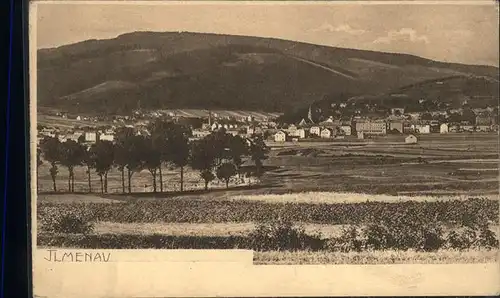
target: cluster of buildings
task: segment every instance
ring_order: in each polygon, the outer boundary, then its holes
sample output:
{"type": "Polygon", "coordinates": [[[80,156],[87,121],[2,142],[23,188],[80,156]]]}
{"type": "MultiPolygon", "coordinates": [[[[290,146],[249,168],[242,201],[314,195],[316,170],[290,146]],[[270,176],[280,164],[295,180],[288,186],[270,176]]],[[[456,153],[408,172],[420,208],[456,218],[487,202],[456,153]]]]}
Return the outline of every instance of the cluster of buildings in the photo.
{"type": "MultiPolygon", "coordinates": [[[[87,126],[82,129],[78,128],[62,131],[56,128],[41,127],[38,132],[38,141],[47,136],[56,137],[62,142],[69,140],[91,144],[101,140],[114,141],[116,127],[132,127],[137,134],[148,135],[147,127],[154,118],[164,117],[190,127],[192,132],[192,139],[200,139],[217,130],[223,129],[229,134],[247,137],[256,134],[262,134],[266,137],[277,142],[298,141],[302,139],[341,139],[350,137],[362,139],[367,137],[391,134],[400,134],[413,135],[437,133],[441,134],[467,132],[483,132],[498,131],[497,118],[493,117],[491,111],[480,112],[474,115],[475,119],[451,122],[451,118],[447,118],[438,112],[430,113],[431,118],[442,120],[424,120],[421,113],[405,113],[404,108],[392,108],[390,116],[385,118],[369,117],[359,115],[346,119],[336,119],[332,116],[326,120],[318,123],[303,119],[299,123],[288,125],[280,124],[266,118],[255,119],[254,116],[237,117],[220,115],[209,111],[208,117],[181,117],[171,112],[136,112],[131,116],[109,116],[106,121],[113,124],[106,127],[87,126]]],[[[101,118],[76,116],[76,120],[101,121],[101,118]]],[[[458,110],[450,112],[458,114],[463,112],[458,110]]],[[[69,117],[65,113],[59,117],[69,117]]]]}
{"type": "Polygon", "coordinates": [[[37,145],[44,137],[56,137],[61,142],[65,142],[68,140],[72,140],[76,142],[91,144],[100,141],[105,141],[103,140],[114,142],[115,138],[115,127],[104,129],[78,129],[62,130],[57,128],[47,127],[48,128],[43,128],[38,131],[37,140],[37,145]]]}
{"type": "Polygon", "coordinates": [[[297,126],[293,124],[281,129],[274,133],[274,142],[297,141],[300,139],[315,138],[331,139],[332,138],[344,138],[351,135],[361,139],[371,136],[378,136],[390,134],[425,134],[438,133],[442,134],[468,132],[487,132],[498,131],[498,125],[490,116],[477,116],[474,124],[469,121],[463,121],[459,123],[453,123],[443,122],[436,120],[411,120],[400,117],[389,117],[385,119],[370,119],[357,116],[350,121],[334,120],[332,116],[328,120],[315,124],[309,123],[303,119],[297,126]]]}
{"type": "Polygon", "coordinates": [[[292,124],[286,128],[279,129],[274,135],[274,141],[278,142],[293,141],[298,141],[299,139],[312,138],[320,138],[324,139],[337,138],[343,138],[352,134],[352,129],[350,123],[339,121],[341,120],[333,120],[333,118],[329,118],[329,119],[320,123],[313,125],[307,124],[305,120],[303,120],[297,125],[292,124]]]}
{"type": "Polygon", "coordinates": [[[264,119],[257,120],[252,116],[248,116],[238,120],[230,117],[215,117],[210,113],[206,123],[202,123],[201,128],[192,129],[192,139],[200,139],[208,135],[212,132],[217,130],[224,129],[226,133],[236,136],[237,135],[244,137],[248,137],[255,134],[263,134],[267,131],[275,129],[278,123],[264,119]]]}

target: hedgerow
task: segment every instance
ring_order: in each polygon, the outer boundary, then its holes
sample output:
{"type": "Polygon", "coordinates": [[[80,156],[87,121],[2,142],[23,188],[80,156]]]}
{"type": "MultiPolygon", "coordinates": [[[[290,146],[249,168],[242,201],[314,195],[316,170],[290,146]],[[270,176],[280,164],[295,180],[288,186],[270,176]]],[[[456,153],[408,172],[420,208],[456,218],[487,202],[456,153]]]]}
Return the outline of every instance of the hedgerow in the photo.
{"type": "Polygon", "coordinates": [[[68,248],[101,249],[197,249],[224,249],[249,248],[248,239],[244,237],[234,236],[225,237],[211,236],[178,236],[156,235],[148,235],[106,234],[94,234],[90,235],[78,234],[64,234],[40,233],[37,237],[37,245],[42,246],[68,248]]]}
{"type": "Polygon", "coordinates": [[[251,249],[257,251],[316,251],[323,250],[349,252],[354,251],[405,250],[428,251],[436,251],[442,249],[466,250],[471,249],[498,249],[498,240],[493,232],[486,228],[469,228],[461,232],[452,231],[446,238],[440,231],[441,227],[419,227],[415,232],[405,226],[394,230],[380,224],[364,226],[359,229],[353,226],[346,228],[341,236],[328,239],[321,239],[320,235],[308,235],[299,227],[286,223],[261,224],[249,236],[186,236],[123,234],[88,234],[54,233],[40,232],[37,238],[38,246],[102,249],[146,249],[150,248],[163,249],[251,249]]]}
{"type": "Polygon", "coordinates": [[[499,206],[496,200],[477,198],[461,200],[423,202],[410,201],[394,203],[376,202],[325,204],[291,203],[280,204],[246,201],[235,201],[197,200],[174,199],[156,200],[116,203],[70,203],[66,204],[48,203],[38,203],[38,221],[43,221],[52,214],[69,214],[78,213],[85,214],[86,218],[95,221],[106,221],[120,223],[147,222],[171,222],[208,223],[231,222],[261,222],[274,218],[289,218],[296,222],[322,223],[329,224],[364,224],[380,222],[387,219],[402,220],[409,222],[440,222],[466,226],[470,222],[498,222],[499,214],[499,206]]]}

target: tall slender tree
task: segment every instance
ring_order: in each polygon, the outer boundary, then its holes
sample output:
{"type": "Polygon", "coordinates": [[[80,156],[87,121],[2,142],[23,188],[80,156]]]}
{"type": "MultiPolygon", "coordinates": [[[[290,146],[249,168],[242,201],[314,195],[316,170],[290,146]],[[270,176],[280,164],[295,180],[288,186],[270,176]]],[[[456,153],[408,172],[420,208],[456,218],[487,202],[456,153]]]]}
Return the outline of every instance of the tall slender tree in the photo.
{"type": "Polygon", "coordinates": [[[227,188],[229,187],[229,180],[230,180],[232,176],[236,175],[237,171],[236,166],[232,163],[228,162],[222,164],[218,167],[216,172],[217,176],[220,180],[224,180],[227,188]]]}
{"type": "Polygon", "coordinates": [[[242,138],[239,136],[232,136],[232,134],[229,138],[229,150],[230,160],[234,165],[239,178],[241,179],[241,167],[244,161],[243,158],[249,154],[249,148],[248,148],[246,140],[242,138]]]}
{"type": "Polygon", "coordinates": [[[189,136],[191,133],[191,131],[185,127],[179,125],[175,125],[168,135],[167,150],[168,160],[176,167],[180,168],[180,191],[182,192],[184,189],[184,168],[189,164],[190,153],[189,136]]]}
{"type": "Polygon", "coordinates": [[[82,145],[72,140],[68,140],[61,144],[61,153],[62,151],[61,164],[68,169],[68,192],[74,192],[74,168],[77,166],[82,165],[83,160],[85,155],[85,150],[82,145]]]}
{"type": "Polygon", "coordinates": [[[152,177],[153,192],[157,193],[157,178],[158,170],[161,166],[161,150],[157,143],[156,143],[152,137],[147,137],[149,138],[144,138],[143,143],[140,147],[141,152],[140,153],[144,167],[149,171],[152,177]]]}
{"type": "Polygon", "coordinates": [[[82,164],[86,167],[86,171],[88,183],[88,189],[89,193],[92,193],[91,171],[93,167],[94,169],[95,163],[95,158],[93,155],[94,152],[90,148],[86,148],[82,162],[82,164]]]}
{"type": "Polygon", "coordinates": [[[51,166],[49,170],[53,185],[53,192],[57,192],[56,180],[58,172],[58,164],[60,163],[62,155],[61,150],[61,144],[58,138],[54,137],[47,137],[41,140],[40,145],[43,157],[46,161],[50,163],[51,166]]]}
{"type": "Polygon", "coordinates": [[[249,140],[249,151],[251,160],[255,163],[255,169],[253,173],[254,177],[260,178],[264,174],[264,170],[263,161],[268,158],[269,148],[265,143],[262,135],[258,135],[254,134],[249,140]]]}
{"type": "Polygon", "coordinates": [[[36,174],[36,178],[37,190],[37,194],[39,191],[39,169],[42,164],[43,166],[43,161],[41,157],[41,155],[42,153],[40,148],[37,148],[36,163],[37,161],[36,167],[37,165],[36,174]]]}
{"type": "Polygon", "coordinates": [[[190,163],[191,167],[196,170],[200,170],[200,176],[204,181],[205,186],[204,189],[208,191],[208,183],[214,179],[213,169],[215,165],[217,156],[215,149],[210,138],[206,138],[201,140],[197,141],[192,144],[190,163]]]}
{"type": "Polygon", "coordinates": [[[130,140],[134,135],[133,129],[128,127],[123,127],[118,130],[116,134],[116,143],[114,147],[114,161],[116,166],[120,172],[121,176],[122,192],[124,193],[126,192],[125,181],[126,181],[125,176],[125,169],[127,168],[131,141],[130,140]]]}
{"type": "Polygon", "coordinates": [[[151,133],[151,137],[154,145],[160,153],[160,164],[158,167],[158,174],[160,182],[160,192],[163,192],[163,165],[169,163],[169,153],[168,143],[169,133],[174,123],[160,119],[159,119],[150,124],[149,129],[151,133]]]}
{"type": "Polygon", "coordinates": [[[127,149],[127,163],[126,167],[127,171],[128,187],[128,193],[132,193],[131,181],[134,173],[142,171],[144,167],[143,159],[141,155],[144,151],[143,149],[144,147],[145,137],[138,135],[132,136],[127,139],[125,146],[127,149]]]}
{"type": "Polygon", "coordinates": [[[108,189],[108,183],[107,176],[114,163],[114,146],[112,142],[108,141],[100,141],[92,146],[91,150],[91,154],[94,160],[94,165],[96,172],[100,177],[101,189],[101,193],[107,193],[108,189]]]}

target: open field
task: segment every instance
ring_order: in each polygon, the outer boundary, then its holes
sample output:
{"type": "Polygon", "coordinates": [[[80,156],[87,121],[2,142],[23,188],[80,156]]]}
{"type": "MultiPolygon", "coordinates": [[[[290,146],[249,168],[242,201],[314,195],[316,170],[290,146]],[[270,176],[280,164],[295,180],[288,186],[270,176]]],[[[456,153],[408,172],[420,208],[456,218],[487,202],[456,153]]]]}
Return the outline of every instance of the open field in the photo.
{"type": "MultiPolygon", "coordinates": [[[[386,202],[390,203],[405,202],[423,202],[442,201],[463,200],[467,200],[470,196],[461,195],[463,196],[404,196],[382,195],[377,195],[357,193],[344,193],[322,192],[301,192],[303,193],[280,194],[256,195],[242,195],[231,197],[230,200],[259,201],[269,203],[297,203],[320,204],[351,203],[374,202],[386,202]]],[[[493,199],[497,197],[493,196],[484,196],[493,199]]]]}
{"type": "MultiPolygon", "coordinates": [[[[152,223],[127,223],[97,222],[95,232],[98,234],[105,234],[109,233],[116,234],[133,234],[150,235],[157,234],[179,236],[232,236],[236,235],[241,236],[247,235],[253,231],[257,224],[253,222],[236,222],[214,223],[164,223],[160,222],[152,223]]],[[[336,237],[340,235],[342,230],[343,225],[333,225],[306,223],[303,226],[308,234],[313,234],[319,231],[324,238],[336,237]]]]}
{"type": "MultiPolygon", "coordinates": [[[[67,128],[72,128],[76,126],[100,126],[113,125],[112,121],[105,122],[103,121],[94,122],[94,121],[70,119],[64,118],[57,116],[51,116],[39,111],[37,115],[37,124],[56,127],[67,128]]],[[[281,113],[276,113],[240,110],[214,110],[210,110],[213,117],[233,117],[239,120],[252,116],[253,118],[258,120],[273,119],[281,115],[281,113]]],[[[162,113],[191,118],[203,118],[209,116],[209,111],[201,109],[168,109],[166,110],[161,110],[162,113]]],[[[59,111],[56,109],[38,107],[39,110],[55,113],[59,111]]]]}
{"type": "MultiPolygon", "coordinates": [[[[323,143],[307,142],[272,144],[270,155],[265,164],[268,168],[260,183],[261,187],[248,191],[241,187],[253,182],[234,179],[230,184],[232,190],[227,192],[226,196],[240,195],[315,191],[402,195],[498,195],[498,156],[499,148],[497,134],[449,134],[447,135],[429,135],[421,136],[419,144],[409,145],[403,143],[393,144],[402,136],[392,136],[352,143],[323,143]]],[[[180,187],[180,175],[177,169],[163,168],[163,191],[168,192],[178,191],[180,187]]],[[[132,181],[132,192],[152,192],[151,176],[147,170],[134,174],[132,181]]],[[[197,171],[187,168],[185,172],[185,190],[189,191],[202,190],[203,182],[197,171]]],[[[48,192],[52,190],[52,183],[49,173],[49,165],[46,163],[39,167],[39,192],[48,192]]],[[[121,174],[114,168],[108,175],[108,193],[122,193],[121,174]]],[[[78,166],[75,170],[75,192],[88,192],[86,169],[78,166]]],[[[60,191],[67,189],[67,168],[60,167],[56,183],[60,191]]],[[[93,192],[100,192],[98,175],[92,174],[93,192]]],[[[224,188],[224,184],[215,179],[208,187],[219,189],[224,188]]],[[[220,197],[224,195],[221,190],[216,194],[206,194],[220,197]]],[[[153,196],[160,198],[166,196],[160,193],[153,196]]]]}
{"type": "MultiPolygon", "coordinates": [[[[152,181],[152,175],[146,170],[134,174],[132,178],[132,192],[153,192],[152,181]]],[[[163,191],[180,191],[180,175],[178,170],[174,170],[163,167],[163,191]]],[[[202,190],[205,185],[198,172],[186,167],[184,174],[184,190],[202,190]]],[[[47,162],[39,167],[39,192],[43,193],[53,191],[51,178],[49,170],[50,166],[47,162]]],[[[85,167],[75,167],[75,184],[74,186],[75,192],[88,192],[89,188],[88,183],[88,179],[85,167]]],[[[117,169],[113,168],[108,174],[108,193],[122,193],[121,173],[117,169]]],[[[67,183],[68,171],[65,167],[59,166],[58,168],[59,172],[56,181],[58,191],[67,191],[67,183]]],[[[93,192],[101,193],[99,176],[92,172],[91,181],[93,192]]],[[[216,189],[225,188],[225,183],[215,180],[209,184],[210,189],[218,188],[216,189]]],[[[241,186],[246,184],[234,178],[230,181],[230,186],[241,186]]],[[[158,192],[160,189],[159,180],[158,182],[158,192]]]]}
{"type": "MultiPolygon", "coordinates": [[[[281,115],[281,113],[275,113],[263,112],[240,110],[215,110],[214,109],[210,110],[212,116],[223,117],[233,117],[239,120],[246,117],[251,116],[255,119],[259,119],[261,120],[268,119],[272,119],[277,117],[281,115]]],[[[209,116],[209,111],[203,109],[170,109],[162,110],[162,112],[167,113],[171,113],[175,115],[186,117],[192,117],[201,118],[209,116]]]]}
{"type": "Polygon", "coordinates": [[[56,116],[50,116],[38,113],[37,118],[37,124],[40,125],[63,128],[64,129],[71,129],[77,126],[103,126],[112,125],[112,122],[94,121],[83,120],[69,119],[56,116]]]}
{"type": "Polygon", "coordinates": [[[499,257],[499,250],[493,250],[464,251],[450,250],[443,250],[436,252],[395,251],[387,251],[349,252],[310,252],[306,251],[292,252],[254,252],[254,264],[277,265],[302,265],[325,264],[429,264],[474,263],[494,263],[498,261],[499,257]]]}
{"type": "Polygon", "coordinates": [[[279,168],[264,175],[263,181],[291,191],[324,191],[403,195],[473,195],[498,194],[498,134],[450,134],[444,135],[432,134],[420,136],[418,144],[403,144],[404,136],[388,136],[365,140],[354,140],[349,143],[344,140],[337,142],[323,143],[307,142],[272,144],[271,156],[267,161],[268,165],[279,168]]]}

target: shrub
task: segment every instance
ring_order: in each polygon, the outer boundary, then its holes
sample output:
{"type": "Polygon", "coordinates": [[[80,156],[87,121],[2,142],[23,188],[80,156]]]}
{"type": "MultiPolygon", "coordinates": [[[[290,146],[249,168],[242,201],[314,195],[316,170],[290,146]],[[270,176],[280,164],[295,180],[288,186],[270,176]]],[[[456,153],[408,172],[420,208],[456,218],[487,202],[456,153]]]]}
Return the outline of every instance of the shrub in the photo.
{"type": "Polygon", "coordinates": [[[329,239],[327,246],[329,250],[334,251],[339,251],[344,252],[355,251],[360,252],[364,248],[366,241],[365,239],[361,239],[361,234],[356,226],[342,227],[342,233],[340,237],[334,238],[329,239]]]}
{"type": "Polygon", "coordinates": [[[278,220],[265,223],[260,223],[255,230],[250,233],[248,237],[252,249],[259,251],[264,251],[268,250],[277,251],[316,250],[322,249],[325,241],[321,239],[321,234],[311,235],[307,235],[303,227],[295,227],[292,222],[287,220],[278,220]]]}
{"type": "Polygon", "coordinates": [[[385,225],[379,224],[370,224],[364,228],[362,232],[365,238],[366,238],[365,243],[365,247],[376,250],[388,249],[396,246],[394,236],[388,229],[385,225]]]}
{"type": "Polygon", "coordinates": [[[60,213],[55,212],[39,221],[39,227],[41,231],[56,233],[75,234],[88,234],[94,232],[94,221],[87,216],[80,212],[60,213]]]}
{"type": "Polygon", "coordinates": [[[460,250],[464,250],[470,248],[470,243],[463,233],[460,233],[456,231],[451,231],[448,235],[446,239],[446,244],[447,248],[457,249],[460,250]]]}
{"type": "Polygon", "coordinates": [[[477,247],[490,249],[499,248],[499,242],[494,232],[490,230],[487,226],[482,226],[479,230],[478,236],[476,241],[476,245],[477,247]]]}
{"type": "Polygon", "coordinates": [[[365,249],[372,250],[385,250],[389,249],[400,250],[404,250],[413,249],[419,251],[434,251],[440,249],[445,242],[442,231],[441,225],[437,223],[430,224],[412,223],[402,220],[383,222],[369,224],[359,228],[352,226],[343,229],[341,236],[330,240],[328,247],[330,250],[347,252],[348,251],[360,251],[365,249]]]}
{"type": "Polygon", "coordinates": [[[492,249],[499,247],[499,242],[494,232],[489,229],[487,225],[481,225],[483,226],[467,227],[458,231],[453,231],[449,233],[446,239],[446,246],[450,248],[462,250],[467,250],[475,248],[492,249]]]}
{"type": "Polygon", "coordinates": [[[420,239],[420,245],[419,249],[425,251],[435,251],[441,248],[445,243],[445,239],[443,238],[443,234],[442,229],[438,224],[437,226],[431,227],[428,226],[424,228],[421,232],[422,237],[420,239]]]}

